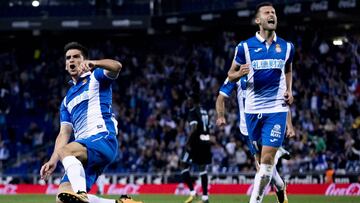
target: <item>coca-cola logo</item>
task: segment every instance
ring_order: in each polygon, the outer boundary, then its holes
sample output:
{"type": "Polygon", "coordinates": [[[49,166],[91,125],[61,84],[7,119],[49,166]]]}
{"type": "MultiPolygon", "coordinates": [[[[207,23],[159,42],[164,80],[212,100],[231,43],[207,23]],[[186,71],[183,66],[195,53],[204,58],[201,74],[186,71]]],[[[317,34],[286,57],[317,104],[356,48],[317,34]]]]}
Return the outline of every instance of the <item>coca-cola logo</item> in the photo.
{"type": "Polygon", "coordinates": [[[331,196],[359,196],[360,194],[360,184],[358,183],[354,183],[350,184],[345,186],[347,187],[337,187],[337,185],[335,184],[330,184],[327,189],[325,194],[331,196]]]}
{"type": "Polygon", "coordinates": [[[17,194],[16,189],[17,191],[18,186],[16,185],[9,184],[5,184],[5,185],[2,186],[4,187],[0,187],[0,194],[17,194]]]}
{"type": "Polygon", "coordinates": [[[126,184],[125,186],[121,187],[116,187],[119,185],[115,184],[111,184],[108,189],[107,194],[115,195],[130,194],[138,194],[138,193],[140,186],[138,186],[134,184],[126,184]]]}

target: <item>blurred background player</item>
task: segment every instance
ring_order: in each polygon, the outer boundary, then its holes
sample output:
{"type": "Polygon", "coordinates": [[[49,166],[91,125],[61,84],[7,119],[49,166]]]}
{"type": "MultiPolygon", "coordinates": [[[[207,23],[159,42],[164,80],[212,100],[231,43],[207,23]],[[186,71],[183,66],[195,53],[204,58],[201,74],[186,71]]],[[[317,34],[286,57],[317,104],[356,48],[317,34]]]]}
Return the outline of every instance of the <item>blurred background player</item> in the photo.
{"type": "Polygon", "coordinates": [[[108,184],[108,181],[104,174],[102,174],[97,178],[96,183],[98,190],[97,189],[97,194],[102,195],[104,195],[105,189],[105,184],[108,184]]]}
{"type": "Polygon", "coordinates": [[[211,153],[211,145],[209,131],[209,119],[208,112],[201,106],[200,101],[200,96],[198,92],[193,92],[188,95],[188,104],[190,109],[189,111],[188,120],[190,127],[190,134],[187,141],[186,148],[181,159],[183,171],[182,169],[181,173],[184,181],[190,189],[190,195],[184,203],[189,203],[193,202],[196,195],[194,188],[192,179],[190,175],[190,169],[192,164],[196,164],[199,168],[202,188],[203,194],[200,202],[205,203],[209,203],[208,192],[208,184],[207,165],[211,163],[212,158],[211,153]]]}
{"type": "MultiPolygon", "coordinates": [[[[227,78],[219,90],[219,94],[217,98],[216,103],[217,118],[216,123],[218,127],[222,127],[226,125],[226,121],[225,114],[226,113],[225,100],[226,99],[231,96],[232,91],[237,90],[237,95],[236,93],[238,104],[240,121],[239,124],[240,133],[244,136],[242,138],[246,143],[252,156],[254,157],[254,160],[257,171],[259,170],[259,162],[260,158],[259,149],[262,146],[257,144],[257,142],[251,142],[249,139],[245,118],[244,108],[245,102],[245,91],[240,84],[243,84],[243,88],[246,82],[245,77],[241,77],[241,79],[237,82],[229,82],[227,78]]],[[[279,174],[276,168],[279,159],[283,157],[289,159],[290,157],[289,152],[280,146],[275,156],[274,165],[275,166],[273,171],[272,182],[275,186],[277,190],[276,194],[277,194],[278,203],[287,203],[288,201],[286,193],[286,186],[283,180],[279,174]]],[[[287,123],[287,133],[288,137],[292,137],[295,135],[292,123],[290,114],[289,113],[287,123]]]]}
{"type": "Polygon", "coordinates": [[[56,167],[58,161],[61,160],[65,170],[65,174],[62,179],[60,184],[56,202],[69,203],[128,203],[135,202],[126,196],[122,196],[119,200],[104,199],[87,193],[95,182],[97,178],[103,171],[115,158],[118,150],[117,133],[117,123],[112,112],[112,81],[117,78],[122,67],[121,63],[112,59],[92,60],[88,60],[88,50],[82,45],[76,42],[69,42],[64,48],[66,64],[65,68],[71,77],[73,86],[69,89],[60,107],[60,120],[61,124],[60,131],[57,137],[53,153],[49,161],[41,167],[40,174],[43,179],[47,179],[52,174],[56,167]],[[69,143],[70,137],[74,133],[75,140],[69,143]]]}
{"type": "Polygon", "coordinates": [[[288,105],[293,102],[292,89],[292,61],[295,50],[292,44],[277,36],[275,32],[277,25],[277,18],[275,10],[271,3],[266,2],[258,5],[256,9],[255,19],[255,23],[259,26],[259,30],[254,37],[248,39],[240,43],[236,48],[236,52],[234,60],[228,73],[229,81],[238,81],[245,73],[248,74],[246,80],[246,91],[245,110],[246,122],[250,141],[252,142],[261,140],[261,157],[259,171],[255,177],[254,186],[249,203],[259,203],[263,201],[264,191],[272,177],[274,165],[274,158],[278,148],[282,145],[285,133],[288,105]]]}

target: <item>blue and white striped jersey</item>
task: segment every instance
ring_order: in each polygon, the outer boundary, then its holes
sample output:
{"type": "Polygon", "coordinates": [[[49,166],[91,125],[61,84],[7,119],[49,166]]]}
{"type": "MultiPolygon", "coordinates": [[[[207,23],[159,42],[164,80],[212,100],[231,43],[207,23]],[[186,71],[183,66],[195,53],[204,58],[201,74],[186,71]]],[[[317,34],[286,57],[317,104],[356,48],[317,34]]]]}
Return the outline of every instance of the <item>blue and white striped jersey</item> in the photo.
{"type": "Polygon", "coordinates": [[[92,73],[90,72],[82,75],[76,83],[68,91],[61,104],[60,111],[60,120],[61,124],[67,124],[72,125],[74,132],[75,139],[84,139],[101,132],[105,132],[116,135],[117,133],[117,122],[112,111],[112,83],[113,79],[104,74],[104,69],[96,68],[92,73]]]}
{"type": "Polygon", "coordinates": [[[247,81],[245,81],[245,77],[242,77],[237,83],[228,81],[228,78],[225,80],[219,91],[219,94],[222,94],[223,96],[228,97],[231,95],[232,91],[236,89],[237,91],[237,97],[239,112],[240,119],[239,126],[240,132],[244,135],[248,135],[247,127],[246,125],[244,109],[245,103],[245,92],[247,91],[242,88],[242,82],[243,84],[247,81]]]}
{"type": "Polygon", "coordinates": [[[266,113],[287,112],[288,108],[284,101],[284,94],[286,90],[285,69],[285,64],[292,63],[295,50],[293,44],[275,35],[273,42],[270,45],[266,43],[265,39],[262,38],[258,32],[255,36],[238,44],[235,55],[234,60],[237,65],[245,64],[249,64],[250,71],[247,76],[246,89],[245,113],[266,113]]]}

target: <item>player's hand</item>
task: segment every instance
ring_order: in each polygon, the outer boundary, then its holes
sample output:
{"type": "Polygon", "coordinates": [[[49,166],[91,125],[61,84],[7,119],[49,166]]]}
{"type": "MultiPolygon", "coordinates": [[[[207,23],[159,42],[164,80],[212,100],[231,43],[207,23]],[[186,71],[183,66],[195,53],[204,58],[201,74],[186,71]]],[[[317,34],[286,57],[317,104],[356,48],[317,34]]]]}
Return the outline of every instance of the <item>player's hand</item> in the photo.
{"type": "Polygon", "coordinates": [[[222,127],[226,125],[226,121],[225,117],[218,117],[216,121],[216,125],[219,127],[222,127]]]}
{"type": "Polygon", "coordinates": [[[291,105],[292,104],[294,99],[292,93],[292,92],[287,90],[284,94],[284,96],[285,102],[289,105],[291,105]]]}
{"type": "Polygon", "coordinates": [[[57,163],[54,163],[49,161],[47,162],[41,167],[40,172],[41,179],[46,180],[49,178],[49,177],[53,172],[56,168],[57,163]]]}
{"type": "Polygon", "coordinates": [[[95,63],[93,61],[89,60],[87,60],[83,61],[79,66],[80,74],[81,76],[82,74],[93,70],[95,66],[95,63]]]}
{"type": "Polygon", "coordinates": [[[240,77],[241,77],[248,74],[250,72],[249,65],[251,64],[244,64],[240,66],[239,73],[240,77]]]}
{"type": "Polygon", "coordinates": [[[244,64],[239,66],[241,67],[239,69],[237,65],[234,69],[233,66],[228,72],[228,77],[229,81],[234,82],[234,81],[238,81],[242,76],[246,75],[250,72],[249,65],[251,64],[244,64]]]}
{"type": "Polygon", "coordinates": [[[293,126],[291,125],[287,125],[286,130],[286,136],[287,138],[291,138],[295,137],[295,130],[293,126]]]}

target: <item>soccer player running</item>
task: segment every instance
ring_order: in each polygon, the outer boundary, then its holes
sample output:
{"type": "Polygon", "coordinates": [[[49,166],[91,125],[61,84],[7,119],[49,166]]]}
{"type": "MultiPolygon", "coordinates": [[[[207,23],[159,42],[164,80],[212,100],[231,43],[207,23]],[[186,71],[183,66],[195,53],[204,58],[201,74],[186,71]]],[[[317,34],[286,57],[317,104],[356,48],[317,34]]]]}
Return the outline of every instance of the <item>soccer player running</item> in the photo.
{"type": "Polygon", "coordinates": [[[258,5],[256,9],[255,23],[259,26],[259,30],[254,37],[248,39],[240,43],[236,48],[236,52],[234,60],[228,73],[229,81],[238,81],[246,72],[246,88],[245,113],[247,127],[250,141],[252,142],[261,140],[262,147],[259,171],[256,173],[253,190],[250,199],[250,203],[261,203],[264,195],[264,190],[269,183],[272,177],[274,165],[274,158],[278,149],[282,144],[284,138],[288,105],[292,104],[293,100],[292,91],[292,63],[294,52],[294,45],[277,36],[275,32],[277,25],[277,18],[274,7],[271,3],[266,2],[258,5]]]}
{"type": "Polygon", "coordinates": [[[88,52],[86,48],[77,42],[69,42],[64,48],[66,64],[65,68],[71,77],[72,86],[68,91],[61,104],[60,111],[60,120],[61,124],[60,131],[56,139],[54,151],[49,161],[42,166],[40,172],[41,178],[46,179],[52,174],[56,167],[59,160],[62,162],[65,172],[60,184],[56,200],[57,203],[137,203],[125,195],[116,200],[101,198],[87,193],[95,182],[97,178],[103,171],[115,158],[118,150],[117,133],[117,123],[112,112],[112,82],[117,78],[122,67],[121,63],[112,59],[92,60],[88,60],[88,52]],[[69,143],[69,139],[73,132],[75,140],[69,143]]]}
{"type": "MultiPolygon", "coordinates": [[[[240,80],[236,82],[231,82],[226,79],[220,89],[219,94],[216,101],[216,108],[217,116],[216,125],[219,127],[226,125],[225,112],[226,114],[225,100],[231,96],[232,91],[237,90],[237,97],[239,112],[240,119],[239,126],[240,131],[243,136],[251,154],[254,158],[257,171],[259,170],[259,162],[260,158],[259,153],[259,146],[256,141],[255,143],[250,141],[245,120],[244,106],[245,100],[246,78],[244,76],[240,78],[240,80]]],[[[278,203],[288,203],[286,192],[285,184],[283,180],[276,169],[276,165],[278,161],[281,157],[290,158],[288,152],[284,148],[280,147],[275,156],[274,163],[274,167],[273,171],[272,182],[275,186],[277,190],[276,194],[277,196],[278,203]]],[[[287,137],[291,137],[295,135],[291,119],[291,115],[289,113],[287,117],[286,131],[287,137]]]]}
{"type": "Polygon", "coordinates": [[[212,158],[211,153],[211,145],[209,131],[209,117],[207,112],[200,104],[200,96],[198,92],[189,94],[188,103],[190,109],[189,112],[188,119],[190,126],[190,135],[187,141],[186,148],[183,154],[181,159],[182,165],[183,170],[181,172],[183,180],[186,183],[190,190],[190,195],[187,200],[184,201],[184,203],[190,203],[194,201],[196,194],[190,174],[190,168],[192,164],[197,164],[199,168],[202,188],[203,193],[200,203],[209,203],[208,192],[208,184],[207,165],[211,163],[212,158]]]}

